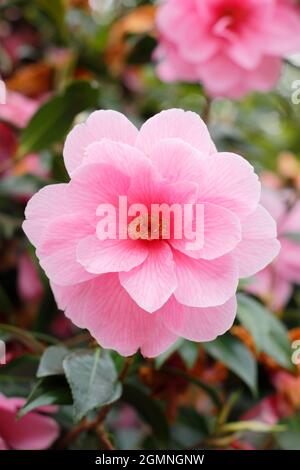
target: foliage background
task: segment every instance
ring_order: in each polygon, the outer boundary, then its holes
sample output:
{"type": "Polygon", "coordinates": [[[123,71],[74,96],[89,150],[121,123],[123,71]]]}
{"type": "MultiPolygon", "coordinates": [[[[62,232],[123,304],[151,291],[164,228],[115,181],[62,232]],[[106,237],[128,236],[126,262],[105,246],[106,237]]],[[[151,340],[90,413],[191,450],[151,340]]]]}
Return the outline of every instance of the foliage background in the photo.
{"type": "Polygon", "coordinates": [[[35,100],[37,112],[23,130],[0,117],[0,336],[7,343],[7,364],[0,367],[0,392],[8,396],[29,397],[22,414],[44,404],[60,404],[56,417],[61,427],[61,437],[54,447],[101,449],[106,448],[180,449],[209,448],[300,449],[300,372],[292,363],[291,341],[300,338],[300,289],[295,285],[292,299],[284,311],[272,312],[267,301],[264,305],[243,292],[244,286],[240,285],[238,317],[232,330],[212,343],[196,344],[182,340],[171,350],[154,360],[146,360],[137,354],[130,362],[112,351],[103,351],[87,333],[75,329],[57,309],[47,280],[39,268],[34,252],[21,229],[25,204],[31,194],[48,183],[68,181],[61,154],[64,140],[74,122],[80,122],[92,109],[118,109],[139,126],[146,119],[165,108],[178,107],[197,112],[207,121],[218,148],[242,154],[253,164],[258,173],[280,180],[282,185],[300,191],[300,106],[292,103],[292,82],[300,78],[296,57],[287,61],[282,79],[275,90],[267,94],[252,94],[237,102],[225,99],[209,100],[199,84],[164,84],[157,78],[151,57],[156,41],[154,1],[98,1],[98,11],[92,11],[87,0],[0,0],[0,72],[10,90],[35,100]],[[289,408],[284,418],[271,419],[268,406],[263,405],[246,420],[244,414],[270,396],[289,408]],[[280,371],[291,379],[284,389],[274,386],[273,376],[280,371]],[[16,143],[8,151],[3,126],[9,126],[16,143]],[[29,165],[28,154],[39,155],[34,167],[29,165]]]}

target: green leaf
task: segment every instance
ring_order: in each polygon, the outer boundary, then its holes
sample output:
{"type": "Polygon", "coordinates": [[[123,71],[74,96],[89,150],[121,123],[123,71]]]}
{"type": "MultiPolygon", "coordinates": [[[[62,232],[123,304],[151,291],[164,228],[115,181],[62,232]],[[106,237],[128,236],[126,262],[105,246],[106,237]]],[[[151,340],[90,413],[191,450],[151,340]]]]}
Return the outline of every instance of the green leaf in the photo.
{"type": "Polygon", "coordinates": [[[253,394],[257,394],[257,365],[254,357],[244,345],[237,339],[228,333],[211,342],[203,343],[204,349],[215,359],[220,361],[224,364],[242,380],[249,388],[253,394]]]}
{"type": "Polygon", "coordinates": [[[19,411],[18,416],[21,417],[25,415],[29,412],[38,407],[52,405],[68,405],[72,404],[72,396],[67,382],[65,377],[60,377],[48,377],[40,379],[36,384],[29,396],[25,404],[19,411]]]}
{"type": "MultiPolygon", "coordinates": [[[[1,311],[5,316],[9,316],[10,314],[13,310],[13,306],[6,292],[2,286],[0,284],[0,299],[1,311]]],[[[0,216],[0,228],[1,226],[1,221],[2,223],[1,217],[1,213],[0,216]]]]}
{"type": "Polygon", "coordinates": [[[63,362],[64,358],[69,354],[69,350],[63,346],[51,346],[46,349],[41,358],[37,373],[37,377],[41,378],[43,377],[55,375],[64,375],[63,362]]]}
{"type": "Polygon", "coordinates": [[[137,65],[143,64],[151,62],[151,58],[153,53],[153,51],[156,45],[156,40],[150,36],[144,35],[142,36],[135,36],[131,38],[130,37],[133,48],[129,55],[127,60],[128,64],[137,65]]]}
{"type": "Polygon", "coordinates": [[[47,148],[62,139],[68,131],[72,124],[77,114],[86,109],[95,107],[97,105],[98,89],[94,87],[87,81],[75,81],[69,85],[65,91],[61,94],[53,97],[43,105],[39,109],[33,117],[24,131],[21,137],[21,143],[19,151],[20,156],[34,151],[39,151],[47,148]]]}
{"type": "Polygon", "coordinates": [[[172,442],[172,449],[178,449],[191,448],[196,449],[200,446],[202,447],[201,443],[204,442],[208,435],[212,433],[214,429],[214,425],[215,417],[200,415],[195,409],[186,407],[180,407],[177,420],[172,426],[171,430],[172,442]]]}
{"type": "Polygon", "coordinates": [[[237,317],[239,320],[251,334],[253,336],[258,352],[264,352],[272,357],[281,366],[292,371],[294,367],[291,360],[291,348],[286,328],[275,316],[257,301],[243,294],[238,294],[238,310],[237,317]]]}
{"type": "Polygon", "coordinates": [[[158,370],[167,360],[168,360],[171,355],[179,349],[183,341],[182,339],[179,339],[169,348],[163,353],[159,355],[159,356],[155,358],[155,365],[158,370]]]}
{"type": "Polygon", "coordinates": [[[64,156],[56,154],[53,158],[52,165],[52,171],[51,173],[54,180],[60,183],[63,182],[69,182],[70,178],[65,167],[63,157],[64,156]]]}
{"type": "Polygon", "coordinates": [[[34,0],[34,3],[36,3],[40,10],[44,11],[49,18],[53,21],[57,28],[60,34],[62,39],[66,39],[67,33],[64,22],[65,10],[63,0],[34,0]]]}
{"type": "Polygon", "coordinates": [[[151,398],[152,397],[139,387],[132,384],[125,384],[124,386],[122,399],[136,409],[138,413],[144,421],[150,425],[152,429],[154,437],[158,440],[157,441],[163,445],[167,444],[169,437],[169,430],[167,421],[164,413],[158,403],[151,398]]]}
{"type": "Polygon", "coordinates": [[[288,232],[283,234],[283,237],[290,239],[292,241],[297,242],[295,243],[300,243],[300,233],[298,232],[288,232]]]}
{"type": "Polygon", "coordinates": [[[284,450],[300,450],[300,413],[287,419],[280,421],[281,424],[286,425],[286,431],[279,434],[276,434],[275,438],[280,448],[284,450]]]}
{"type": "Polygon", "coordinates": [[[199,355],[199,344],[186,340],[181,344],[179,351],[179,353],[184,361],[186,365],[189,369],[193,368],[196,362],[199,355]]]}
{"type": "Polygon", "coordinates": [[[16,327],[12,325],[4,324],[0,324],[0,331],[11,334],[12,336],[13,337],[17,339],[25,345],[34,352],[41,353],[44,351],[44,347],[42,343],[35,339],[33,334],[20,328],[16,327]]]}
{"type": "Polygon", "coordinates": [[[24,379],[35,379],[39,359],[36,355],[24,354],[17,357],[8,362],[7,364],[0,367],[0,381],[2,376],[11,376],[15,381],[19,378],[24,379]]]}
{"type": "Polygon", "coordinates": [[[122,391],[122,387],[118,379],[117,371],[111,358],[107,352],[99,349],[93,351],[85,350],[72,353],[67,355],[63,361],[63,367],[72,392],[74,403],[74,409],[75,419],[79,420],[93,409],[107,405],[119,399],[122,391]]]}

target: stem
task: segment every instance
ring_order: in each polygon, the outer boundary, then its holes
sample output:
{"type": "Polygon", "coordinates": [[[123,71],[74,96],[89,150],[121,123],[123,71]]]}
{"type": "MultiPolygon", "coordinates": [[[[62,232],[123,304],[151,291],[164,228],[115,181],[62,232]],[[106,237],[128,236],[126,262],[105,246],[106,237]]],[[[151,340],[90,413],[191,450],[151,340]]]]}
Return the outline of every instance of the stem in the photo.
{"type": "Polygon", "coordinates": [[[115,449],[111,442],[103,425],[101,425],[97,427],[96,431],[103,448],[105,449],[103,450],[115,450],[115,449]]]}
{"type": "Polygon", "coordinates": [[[82,343],[88,342],[92,340],[94,340],[93,339],[90,334],[91,333],[83,333],[78,335],[77,335],[72,338],[68,339],[65,342],[64,340],[64,345],[69,348],[71,348],[77,346],[82,343]]]}

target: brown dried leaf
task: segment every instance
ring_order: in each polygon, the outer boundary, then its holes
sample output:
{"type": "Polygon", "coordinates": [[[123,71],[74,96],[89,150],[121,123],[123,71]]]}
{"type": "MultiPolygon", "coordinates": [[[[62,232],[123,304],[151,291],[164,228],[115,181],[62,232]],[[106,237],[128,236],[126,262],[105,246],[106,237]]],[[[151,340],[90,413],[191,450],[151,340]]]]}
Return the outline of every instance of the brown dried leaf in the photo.
{"type": "Polygon", "coordinates": [[[131,47],[129,43],[126,39],[127,36],[131,34],[146,34],[154,35],[155,29],[155,21],[156,7],[152,5],[144,5],[135,9],[115,22],[111,29],[108,37],[106,50],[105,53],[105,60],[112,74],[116,76],[123,72],[124,67],[126,63],[126,60],[131,51],[131,47]]]}
{"type": "Polygon", "coordinates": [[[23,66],[17,70],[13,76],[6,81],[8,89],[19,92],[26,96],[34,98],[39,96],[51,90],[52,85],[53,73],[53,69],[51,65],[42,62],[40,63],[32,64],[23,66]]]}

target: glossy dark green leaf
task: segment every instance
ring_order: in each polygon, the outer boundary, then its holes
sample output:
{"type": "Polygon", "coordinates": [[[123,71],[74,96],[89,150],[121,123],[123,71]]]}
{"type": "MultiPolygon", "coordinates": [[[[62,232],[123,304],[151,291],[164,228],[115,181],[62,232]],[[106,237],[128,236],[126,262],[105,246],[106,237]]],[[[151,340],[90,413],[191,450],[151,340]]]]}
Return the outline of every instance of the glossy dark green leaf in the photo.
{"type": "Polygon", "coordinates": [[[211,416],[200,415],[194,408],[184,407],[180,407],[177,420],[171,427],[172,445],[172,449],[175,448],[179,450],[185,448],[191,448],[195,449],[202,448],[204,444],[204,441],[213,430],[215,418],[211,416]]]}
{"type": "Polygon", "coordinates": [[[34,0],[34,2],[38,8],[46,14],[55,25],[62,39],[66,39],[67,32],[65,26],[64,20],[65,14],[65,8],[63,0],[34,0]]]}
{"type": "Polygon", "coordinates": [[[39,357],[35,355],[25,354],[11,360],[7,364],[0,367],[0,381],[2,376],[6,376],[6,377],[10,376],[14,379],[18,380],[19,377],[23,379],[23,378],[34,379],[36,375],[36,371],[38,366],[39,357]]]}
{"type": "Polygon", "coordinates": [[[18,413],[19,417],[23,416],[32,410],[38,407],[52,405],[68,405],[72,404],[72,396],[67,382],[65,378],[66,377],[54,376],[40,379],[35,386],[29,396],[25,404],[18,413]]]}
{"type": "Polygon", "coordinates": [[[249,388],[253,394],[257,394],[257,364],[254,357],[244,345],[237,339],[228,333],[211,342],[203,343],[203,346],[207,353],[224,364],[242,380],[249,388]]]}
{"type": "Polygon", "coordinates": [[[199,344],[186,340],[180,345],[179,352],[186,365],[189,369],[193,368],[196,362],[199,355],[199,344]]]}
{"type": "Polygon", "coordinates": [[[275,437],[276,441],[281,449],[286,450],[300,450],[300,415],[299,413],[295,415],[280,422],[281,423],[286,426],[286,431],[276,434],[275,437]]]}
{"type": "Polygon", "coordinates": [[[170,348],[169,347],[166,351],[155,358],[155,364],[158,369],[169,359],[171,355],[179,349],[183,341],[182,339],[178,339],[170,348]]]}
{"type": "Polygon", "coordinates": [[[71,352],[63,346],[51,346],[46,349],[41,358],[38,369],[37,373],[37,377],[41,378],[43,377],[55,375],[64,375],[63,362],[64,358],[71,352]]]}
{"type": "Polygon", "coordinates": [[[278,320],[274,314],[273,314],[257,301],[244,294],[238,294],[238,311],[237,316],[239,320],[251,334],[253,336],[258,352],[264,352],[271,356],[280,365],[288,369],[293,369],[293,365],[291,361],[291,348],[286,328],[283,323],[278,320]]]}
{"type": "Polygon", "coordinates": [[[141,388],[132,384],[124,384],[122,399],[136,409],[143,420],[151,426],[154,436],[159,443],[163,446],[167,444],[169,437],[169,430],[167,421],[164,413],[158,403],[141,388]]]}
{"type": "Polygon", "coordinates": [[[87,81],[75,81],[69,85],[64,92],[49,99],[46,103],[42,105],[33,117],[24,131],[21,137],[21,144],[19,152],[22,155],[34,151],[38,151],[49,148],[50,146],[64,138],[71,126],[76,115],[82,111],[97,106],[98,90],[87,81]]]}
{"type": "Polygon", "coordinates": [[[66,356],[63,362],[63,366],[65,374],[71,389],[74,402],[74,411],[75,419],[79,420],[91,410],[107,405],[119,399],[122,392],[122,386],[118,379],[116,368],[109,354],[103,350],[97,349],[93,351],[87,350],[77,351],[66,356]]]}
{"type": "Polygon", "coordinates": [[[51,173],[54,180],[60,183],[64,182],[68,182],[70,179],[64,164],[63,156],[61,155],[56,154],[53,158],[52,163],[52,171],[51,173]]]}

